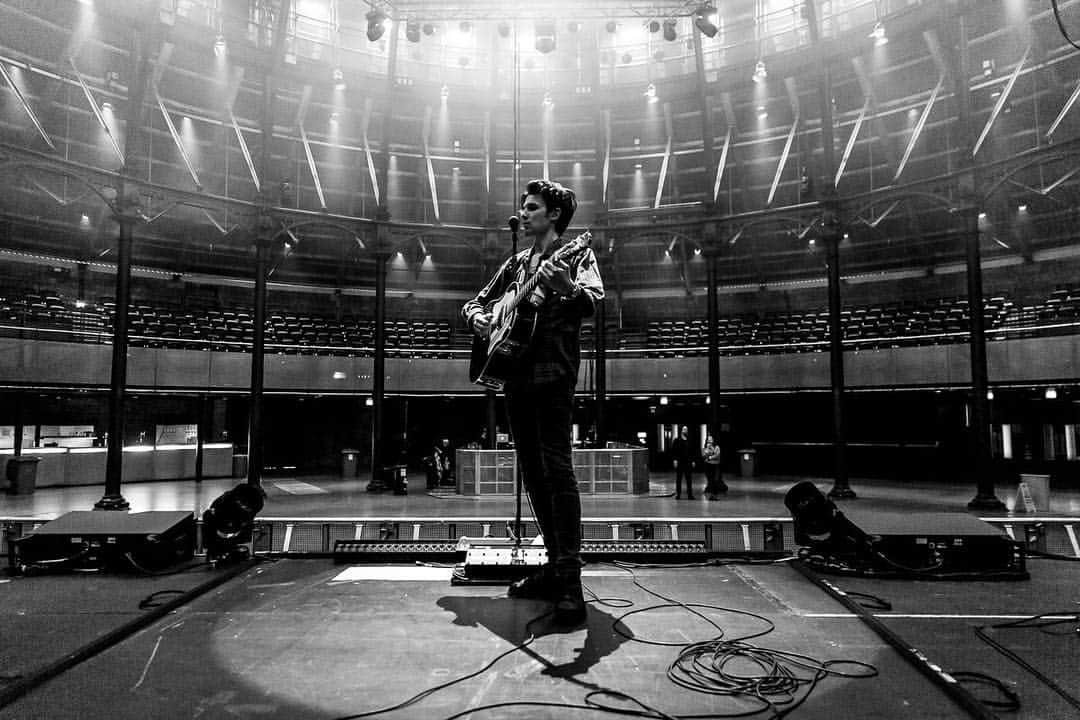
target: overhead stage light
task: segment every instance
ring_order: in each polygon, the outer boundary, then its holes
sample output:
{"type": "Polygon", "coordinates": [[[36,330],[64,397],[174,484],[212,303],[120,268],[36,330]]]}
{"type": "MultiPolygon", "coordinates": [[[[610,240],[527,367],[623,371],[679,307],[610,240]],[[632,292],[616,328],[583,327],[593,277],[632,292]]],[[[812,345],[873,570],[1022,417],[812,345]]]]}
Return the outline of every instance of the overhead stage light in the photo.
{"type": "Polygon", "coordinates": [[[552,52],[556,46],[556,25],[554,20],[538,20],[535,24],[535,47],[537,51],[544,54],[552,52]]]}
{"type": "Polygon", "coordinates": [[[343,90],[346,86],[342,69],[339,66],[333,69],[333,80],[335,89],[339,90],[343,90]]]}
{"type": "Polygon", "coordinates": [[[660,31],[661,25],[658,20],[653,19],[648,22],[647,28],[650,33],[656,33],[660,31]]]}
{"type": "Polygon", "coordinates": [[[215,57],[221,58],[226,56],[227,51],[227,46],[225,36],[222,34],[218,34],[215,38],[213,48],[215,57]]]}
{"type": "Polygon", "coordinates": [[[440,95],[441,99],[445,101],[448,97],[450,92],[448,86],[444,83],[441,88],[440,95]]]}
{"type": "Polygon", "coordinates": [[[663,21],[663,36],[665,40],[671,42],[677,40],[677,22],[674,18],[663,21]]]}
{"type": "Polygon", "coordinates": [[[710,38],[714,38],[718,31],[718,14],[716,9],[710,4],[706,3],[699,7],[695,14],[694,23],[701,33],[710,38]]]}
{"type": "Polygon", "coordinates": [[[245,544],[251,542],[255,516],[264,507],[265,493],[259,486],[243,483],[220,495],[203,514],[203,543],[209,562],[218,563],[245,559],[251,554],[245,544]]]}
{"type": "Polygon", "coordinates": [[[373,42],[378,41],[383,35],[389,23],[389,18],[385,12],[376,9],[371,11],[366,14],[366,18],[368,23],[366,34],[368,39],[373,42]]]}
{"type": "Polygon", "coordinates": [[[646,89],[643,94],[649,103],[654,103],[658,102],[657,90],[653,83],[649,83],[646,89]]]}
{"type": "Polygon", "coordinates": [[[554,103],[553,99],[551,95],[550,91],[545,91],[542,103],[545,108],[549,108],[553,107],[554,103]]]}
{"type": "Polygon", "coordinates": [[[407,20],[405,34],[408,41],[415,43],[420,42],[421,27],[419,22],[415,20],[407,20]]]}
{"type": "Polygon", "coordinates": [[[497,27],[499,35],[504,38],[508,38],[512,30],[511,26],[508,22],[504,21],[499,23],[498,27],[497,27]]]}

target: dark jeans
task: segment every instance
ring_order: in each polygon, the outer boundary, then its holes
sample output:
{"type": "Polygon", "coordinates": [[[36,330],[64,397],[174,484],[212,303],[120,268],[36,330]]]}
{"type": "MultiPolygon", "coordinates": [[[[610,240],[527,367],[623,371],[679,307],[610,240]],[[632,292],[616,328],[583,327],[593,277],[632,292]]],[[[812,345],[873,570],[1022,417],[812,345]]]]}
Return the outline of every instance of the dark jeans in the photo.
{"type": "Polygon", "coordinates": [[[568,377],[554,382],[537,385],[507,385],[506,392],[509,420],[525,488],[530,498],[536,520],[542,534],[549,559],[559,576],[566,580],[579,582],[581,565],[581,508],[579,492],[572,466],[571,433],[572,404],[574,388],[568,377]]]}
{"type": "Polygon", "coordinates": [[[684,476],[686,480],[687,494],[688,498],[693,498],[693,487],[692,482],[693,466],[692,461],[687,460],[678,460],[678,467],[675,471],[676,496],[681,496],[682,492],[682,480],[684,476]]]}

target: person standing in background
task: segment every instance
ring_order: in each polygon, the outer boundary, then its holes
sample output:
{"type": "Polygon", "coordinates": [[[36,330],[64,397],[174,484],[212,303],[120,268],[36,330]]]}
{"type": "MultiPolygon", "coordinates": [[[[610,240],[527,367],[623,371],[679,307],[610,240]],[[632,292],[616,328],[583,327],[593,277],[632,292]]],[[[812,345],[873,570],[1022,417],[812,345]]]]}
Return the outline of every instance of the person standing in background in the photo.
{"type": "Polygon", "coordinates": [[[702,451],[702,455],[706,476],[705,494],[708,500],[719,500],[719,494],[727,492],[728,488],[723,480],[720,466],[721,460],[721,450],[710,433],[706,438],[702,451]]]}
{"type": "Polygon", "coordinates": [[[675,499],[681,499],[682,491],[682,478],[686,478],[687,498],[691,500],[695,499],[693,493],[692,478],[694,455],[688,436],[688,427],[684,425],[680,427],[679,436],[672,442],[671,453],[675,474],[676,492],[675,499]]]}

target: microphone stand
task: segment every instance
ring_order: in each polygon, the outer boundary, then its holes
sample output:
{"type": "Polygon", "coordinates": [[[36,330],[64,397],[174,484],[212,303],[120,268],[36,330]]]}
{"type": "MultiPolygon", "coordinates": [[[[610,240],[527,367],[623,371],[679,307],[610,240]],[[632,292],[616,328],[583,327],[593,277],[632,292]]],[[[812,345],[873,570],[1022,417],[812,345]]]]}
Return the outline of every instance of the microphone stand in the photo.
{"type": "MultiPolygon", "coordinates": [[[[511,557],[522,563],[521,552],[521,546],[522,526],[521,522],[522,510],[522,470],[520,462],[516,461],[515,486],[516,505],[514,531],[514,549],[511,557]]],[[[518,249],[518,237],[519,219],[516,215],[510,217],[508,224],[511,230],[512,246],[513,255],[516,256],[518,249]]],[[[515,459],[519,459],[515,448],[515,459]]]]}

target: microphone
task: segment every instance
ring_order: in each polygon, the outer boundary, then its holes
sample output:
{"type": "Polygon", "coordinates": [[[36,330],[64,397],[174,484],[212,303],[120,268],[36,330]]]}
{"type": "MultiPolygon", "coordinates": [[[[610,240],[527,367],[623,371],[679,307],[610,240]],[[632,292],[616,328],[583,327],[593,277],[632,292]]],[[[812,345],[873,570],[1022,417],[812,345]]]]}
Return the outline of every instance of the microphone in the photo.
{"type": "Polygon", "coordinates": [[[509,216],[508,223],[511,232],[517,233],[520,223],[520,219],[517,215],[509,216]]]}

